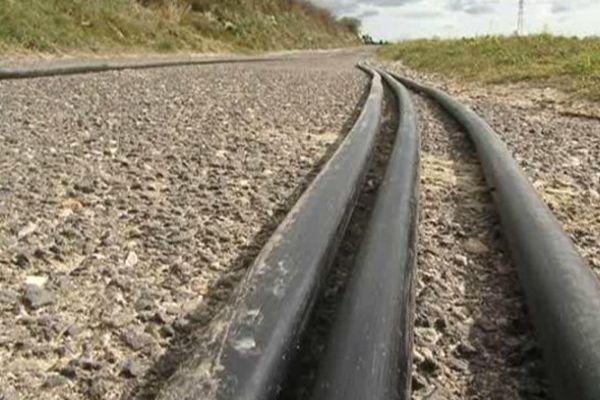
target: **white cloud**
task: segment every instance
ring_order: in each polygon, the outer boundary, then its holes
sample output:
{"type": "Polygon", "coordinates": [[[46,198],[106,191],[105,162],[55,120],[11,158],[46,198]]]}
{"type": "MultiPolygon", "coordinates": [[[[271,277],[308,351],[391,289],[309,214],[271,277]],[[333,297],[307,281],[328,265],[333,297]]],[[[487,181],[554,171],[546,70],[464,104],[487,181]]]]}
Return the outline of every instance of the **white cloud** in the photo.
{"type": "Polygon", "coordinates": [[[555,3],[552,5],[552,9],[551,9],[553,13],[563,13],[568,11],[572,9],[567,5],[565,4],[555,3]]]}
{"type": "Polygon", "coordinates": [[[484,3],[482,4],[474,4],[467,6],[463,11],[467,13],[473,15],[488,14],[494,12],[494,8],[493,6],[489,4],[484,3]]]}
{"type": "Polygon", "coordinates": [[[374,17],[379,15],[381,13],[376,9],[370,9],[366,10],[355,16],[358,18],[362,20],[368,18],[374,17]]]}
{"type": "Polygon", "coordinates": [[[337,14],[341,14],[352,13],[364,6],[379,7],[401,7],[406,4],[420,2],[423,0],[310,0],[315,4],[329,9],[333,11],[337,14]]]}
{"type": "MultiPolygon", "coordinates": [[[[482,0],[310,0],[314,3],[332,10],[337,15],[346,15],[358,17],[363,21],[363,30],[376,38],[391,39],[442,36],[469,36],[487,34],[512,34],[516,27],[518,1],[482,0]]],[[[525,30],[530,33],[544,31],[570,35],[600,35],[600,0],[525,0],[525,30]]]]}

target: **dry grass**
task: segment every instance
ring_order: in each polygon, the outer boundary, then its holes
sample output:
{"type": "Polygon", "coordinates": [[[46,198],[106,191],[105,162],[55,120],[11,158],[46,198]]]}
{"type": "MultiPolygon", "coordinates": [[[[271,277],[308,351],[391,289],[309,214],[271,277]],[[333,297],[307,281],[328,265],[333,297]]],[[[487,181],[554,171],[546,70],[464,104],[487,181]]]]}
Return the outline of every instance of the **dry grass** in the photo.
{"type": "Polygon", "coordinates": [[[384,58],[403,61],[407,66],[424,71],[439,73],[449,76],[488,83],[497,83],[525,81],[551,86],[588,99],[600,100],[600,38],[594,37],[583,39],[542,34],[522,37],[514,36],[507,37],[497,36],[489,36],[451,40],[432,39],[400,42],[383,48],[380,53],[384,58]]]}
{"type": "Polygon", "coordinates": [[[301,0],[28,0],[0,0],[0,52],[13,50],[51,53],[77,51],[153,50],[158,51],[190,50],[199,51],[251,51],[344,46],[358,44],[358,39],[327,12],[301,0]]]}

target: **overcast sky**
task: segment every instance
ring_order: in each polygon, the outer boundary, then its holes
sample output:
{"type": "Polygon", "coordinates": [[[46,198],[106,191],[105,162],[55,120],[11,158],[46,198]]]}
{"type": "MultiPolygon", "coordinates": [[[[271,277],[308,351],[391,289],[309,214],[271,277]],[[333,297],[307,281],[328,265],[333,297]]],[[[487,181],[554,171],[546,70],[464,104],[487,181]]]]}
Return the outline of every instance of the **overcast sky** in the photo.
{"type": "MultiPolygon", "coordinates": [[[[331,10],[338,16],[353,16],[361,19],[364,32],[371,34],[374,38],[393,40],[397,39],[439,36],[444,37],[454,37],[490,34],[509,34],[515,32],[518,12],[518,0],[310,0],[331,10]]],[[[600,35],[600,0],[525,0],[525,32],[532,33],[544,31],[570,35],[600,35]]]]}

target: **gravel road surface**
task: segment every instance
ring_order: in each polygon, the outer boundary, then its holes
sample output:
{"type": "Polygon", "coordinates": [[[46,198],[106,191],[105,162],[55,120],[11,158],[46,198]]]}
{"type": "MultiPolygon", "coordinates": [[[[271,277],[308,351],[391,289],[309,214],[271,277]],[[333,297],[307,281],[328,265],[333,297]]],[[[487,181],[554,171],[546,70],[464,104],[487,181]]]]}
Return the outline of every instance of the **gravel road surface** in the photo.
{"type": "Polygon", "coordinates": [[[462,129],[431,101],[418,96],[417,103],[421,113],[423,140],[421,214],[418,262],[414,365],[414,399],[520,399],[523,393],[531,399],[538,399],[534,395],[543,394],[543,374],[538,349],[523,306],[515,267],[502,240],[498,217],[484,179],[480,164],[462,129]]]}
{"type": "Polygon", "coordinates": [[[472,108],[490,124],[506,144],[516,160],[544,200],[557,216],[563,226],[600,280],[600,162],[600,115],[597,104],[578,99],[550,88],[537,87],[526,83],[496,86],[457,82],[448,78],[409,71],[397,63],[389,65],[392,69],[405,72],[410,76],[444,89],[472,108]]]}
{"type": "MultiPolygon", "coordinates": [[[[423,138],[420,235],[417,282],[417,308],[413,371],[413,400],[503,399],[548,399],[547,383],[542,365],[542,356],[527,314],[515,267],[509,253],[473,147],[460,127],[436,105],[418,94],[415,99],[420,118],[423,138]]],[[[547,88],[538,88],[525,85],[494,86],[460,83],[449,78],[415,72],[403,67],[400,63],[388,63],[389,68],[447,91],[479,113],[496,131],[505,142],[521,167],[558,218],[596,274],[600,277],[600,185],[600,119],[590,112],[595,107],[547,88]]]]}
{"type": "Polygon", "coordinates": [[[170,354],[196,324],[204,324],[226,299],[254,256],[354,120],[368,79],[353,66],[361,54],[334,53],[286,62],[184,67],[0,82],[0,314],[0,399],[117,399],[138,386],[154,363],[170,354]]]}
{"type": "MultiPolygon", "coordinates": [[[[196,330],[206,326],[232,292],[258,251],[353,123],[368,85],[367,77],[353,67],[356,62],[371,55],[360,51],[297,55],[291,61],[182,67],[0,82],[0,399],[129,399],[153,394],[184,356],[196,330]]],[[[511,260],[473,148],[460,128],[425,97],[415,96],[423,140],[413,399],[547,399],[540,354],[511,260]]],[[[571,104],[561,93],[519,85],[495,87],[461,84],[448,79],[406,71],[409,75],[444,88],[475,109],[495,128],[600,278],[600,120],[594,116],[594,104],[571,104]]],[[[330,298],[343,291],[335,274],[345,276],[376,186],[383,159],[378,156],[335,268],[330,298]]],[[[306,354],[306,365],[314,364],[327,340],[318,332],[307,339],[314,349],[306,354]]],[[[295,398],[310,398],[310,371],[299,374],[295,398]]],[[[385,132],[378,148],[384,153],[391,140],[385,132]]],[[[327,309],[316,317],[328,319],[327,309]]]]}

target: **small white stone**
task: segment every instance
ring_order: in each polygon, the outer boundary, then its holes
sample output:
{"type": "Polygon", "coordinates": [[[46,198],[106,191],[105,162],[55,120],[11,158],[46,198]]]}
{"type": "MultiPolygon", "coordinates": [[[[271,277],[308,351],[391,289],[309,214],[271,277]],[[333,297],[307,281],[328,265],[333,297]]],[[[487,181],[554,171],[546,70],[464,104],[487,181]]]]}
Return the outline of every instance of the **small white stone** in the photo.
{"type": "Polygon", "coordinates": [[[242,338],[238,340],[237,340],[233,343],[234,347],[237,351],[242,353],[250,351],[256,348],[256,343],[253,337],[247,337],[246,338],[242,338]]]}
{"type": "Polygon", "coordinates": [[[415,330],[415,334],[417,338],[423,341],[423,343],[432,344],[432,345],[437,343],[441,336],[434,328],[424,327],[416,327],[415,330]]]}
{"type": "Polygon", "coordinates": [[[481,241],[480,240],[475,238],[471,238],[466,241],[463,246],[466,251],[473,254],[484,254],[488,252],[489,250],[487,246],[481,241]]]}
{"type": "Polygon", "coordinates": [[[130,251],[125,261],[125,265],[130,268],[135,266],[138,262],[138,258],[137,254],[133,251],[130,251]]]}
{"type": "Polygon", "coordinates": [[[44,276],[27,276],[25,279],[25,283],[30,286],[34,286],[39,288],[43,288],[47,282],[48,278],[44,276]]]}
{"type": "Polygon", "coordinates": [[[37,225],[34,223],[30,222],[22,229],[18,232],[17,236],[19,240],[22,239],[31,234],[37,230],[37,225]]]}
{"type": "Polygon", "coordinates": [[[459,265],[464,266],[468,266],[468,259],[464,255],[456,254],[454,257],[454,261],[459,265]]]}

